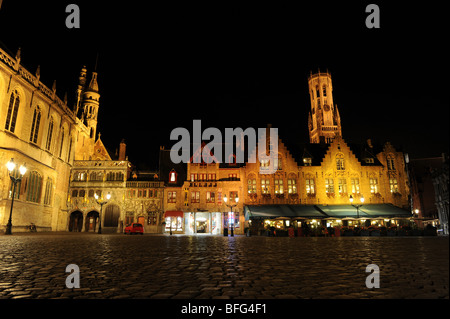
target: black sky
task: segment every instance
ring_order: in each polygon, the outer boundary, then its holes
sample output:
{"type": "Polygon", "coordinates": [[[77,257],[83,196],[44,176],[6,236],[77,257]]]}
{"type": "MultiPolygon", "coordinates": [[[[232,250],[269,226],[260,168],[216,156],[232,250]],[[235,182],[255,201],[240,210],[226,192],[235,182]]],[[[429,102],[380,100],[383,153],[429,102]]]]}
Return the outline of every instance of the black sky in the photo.
{"type": "Polygon", "coordinates": [[[79,70],[85,64],[89,72],[93,70],[98,52],[99,58],[97,67],[101,98],[98,129],[107,148],[114,152],[123,137],[126,141],[129,159],[140,167],[157,169],[159,145],[168,147],[174,143],[169,140],[170,132],[178,126],[192,130],[192,119],[202,119],[202,127],[265,127],[268,122],[279,129],[282,139],[293,145],[308,142],[307,117],[310,108],[307,79],[310,72],[330,70],[333,81],[333,97],[340,110],[344,140],[357,142],[369,139],[382,142],[390,141],[414,158],[440,156],[442,152],[448,152],[449,139],[448,66],[444,13],[439,3],[426,2],[420,6],[407,2],[394,4],[379,1],[381,29],[368,29],[365,25],[367,1],[329,2],[321,1],[314,5],[281,6],[276,4],[247,6],[184,4],[171,3],[164,5],[141,1],[114,2],[108,1],[31,1],[4,0],[0,12],[0,40],[14,55],[18,47],[22,47],[22,63],[33,73],[40,64],[42,81],[50,87],[56,78],[58,94],[61,98],[68,91],[69,103],[73,103],[79,70]],[[80,6],[81,29],[67,29],[65,8],[71,2],[80,6]]]}

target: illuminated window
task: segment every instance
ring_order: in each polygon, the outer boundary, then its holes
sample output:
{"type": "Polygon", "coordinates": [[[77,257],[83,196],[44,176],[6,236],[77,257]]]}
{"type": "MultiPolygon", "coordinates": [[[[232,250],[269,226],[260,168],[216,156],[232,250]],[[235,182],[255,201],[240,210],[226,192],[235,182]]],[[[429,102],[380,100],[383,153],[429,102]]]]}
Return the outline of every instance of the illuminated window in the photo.
{"type": "Polygon", "coordinates": [[[334,180],[332,179],[325,179],[325,183],[326,191],[327,194],[334,194],[334,180]]]}
{"type": "Polygon", "coordinates": [[[173,169],[169,174],[169,182],[172,183],[176,183],[177,179],[177,174],[173,169]]]}
{"type": "Polygon", "coordinates": [[[229,195],[230,193],[230,195],[229,199],[231,203],[235,203],[235,199],[238,198],[238,192],[236,191],[230,191],[229,195]]]}
{"type": "Polygon", "coordinates": [[[315,184],[314,179],[310,178],[305,180],[306,186],[306,193],[311,195],[314,194],[315,194],[315,184]]]}
{"type": "Polygon", "coordinates": [[[275,194],[283,194],[284,192],[283,183],[283,179],[276,179],[274,180],[275,190],[275,194]]]}
{"type": "Polygon", "coordinates": [[[73,177],[73,181],[85,181],[86,179],[86,172],[76,171],[75,173],[74,171],[73,177]]]}
{"type": "Polygon", "coordinates": [[[270,194],[270,180],[268,179],[263,179],[265,178],[261,179],[261,190],[262,194],[270,194]]]}
{"type": "Polygon", "coordinates": [[[263,169],[268,169],[269,165],[270,165],[270,161],[267,159],[261,159],[260,162],[260,167],[263,169]]]}
{"type": "Polygon", "coordinates": [[[291,194],[296,194],[297,192],[297,186],[296,179],[288,179],[288,193],[291,194]]]}
{"type": "Polygon", "coordinates": [[[310,158],[303,158],[304,167],[305,166],[311,166],[312,164],[312,159],[310,158]]]}
{"type": "Polygon", "coordinates": [[[198,191],[195,191],[191,192],[191,203],[200,203],[200,192],[198,191]]]}
{"type": "Polygon", "coordinates": [[[282,162],[281,155],[278,155],[278,157],[274,159],[274,168],[276,168],[278,170],[282,170],[282,162]]]}
{"type": "Polygon", "coordinates": [[[39,130],[41,114],[41,111],[39,107],[37,106],[34,111],[33,117],[31,130],[30,137],[30,141],[34,143],[37,143],[38,134],[39,130]]]}
{"type": "Polygon", "coordinates": [[[256,179],[254,175],[252,173],[248,178],[248,193],[251,194],[256,194],[256,179]]]}
{"type": "Polygon", "coordinates": [[[361,192],[360,191],[359,178],[351,178],[351,184],[352,192],[353,194],[357,194],[361,192]]]}
{"type": "Polygon", "coordinates": [[[20,102],[20,98],[18,93],[19,92],[15,91],[11,93],[9,105],[6,118],[5,129],[11,132],[14,132],[16,124],[18,111],[20,102]]]}
{"type": "Polygon", "coordinates": [[[338,192],[341,194],[346,194],[347,192],[347,186],[346,179],[339,179],[338,182],[338,192]]]}
{"type": "Polygon", "coordinates": [[[206,195],[206,199],[207,203],[214,203],[215,201],[215,193],[213,192],[207,191],[206,195]]]}
{"type": "Polygon", "coordinates": [[[398,193],[399,189],[398,187],[398,183],[396,178],[390,178],[389,180],[390,188],[390,192],[393,193],[398,193]]]}
{"type": "Polygon", "coordinates": [[[374,194],[377,193],[378,193],[378,183],[377,178],[370,178],[369,181],[370,188],[370,192],[374,194]]]}
{"type": "Polygon", "coordinates": [[[168,192],[168,203],[176,203],[176,191],[170,191],[172,192],[168,192]]]}
{"type": "Polygon", "coordinates": [[[323,92],[323,96],[326,97],[327,96],[326,91],[326,87],[327,86],[323,85],[322,92],[323,92]]]}

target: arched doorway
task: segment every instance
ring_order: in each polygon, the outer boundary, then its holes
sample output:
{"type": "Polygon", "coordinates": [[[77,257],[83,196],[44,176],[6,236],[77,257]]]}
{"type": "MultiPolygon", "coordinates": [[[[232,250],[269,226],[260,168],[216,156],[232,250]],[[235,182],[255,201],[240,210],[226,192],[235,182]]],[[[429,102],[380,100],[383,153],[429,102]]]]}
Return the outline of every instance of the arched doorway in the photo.
{"type": "Polygon", "coordinates": [[[82,212],[78,211],[75,211],[71,213],[69,221],[69,231],[72,232],[81,232],[82,228],[83,216],[82,212]]]}
{"type": "Polygon", "coordinates": [[[104,214],[104,219],[103,226],[106,227],[116,227],[118,226],[118,222],[120,215],[120,210],[119,206],[114,204],[111,204],[106,207],[104,214]]]}
{"type": "Polygon", "coordinates": [[[85,231],[88,232],[95,232],[97,226],[99,214],[97,211],[92,211],[87,214],[85,224],[85,231]]]}

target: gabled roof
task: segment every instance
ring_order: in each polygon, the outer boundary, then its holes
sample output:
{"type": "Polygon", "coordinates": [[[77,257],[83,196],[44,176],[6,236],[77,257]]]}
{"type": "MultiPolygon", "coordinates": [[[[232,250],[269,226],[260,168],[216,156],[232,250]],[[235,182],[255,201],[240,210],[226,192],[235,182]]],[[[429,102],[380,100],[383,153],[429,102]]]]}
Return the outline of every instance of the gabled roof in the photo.
{"type": "Polygon", "coordinates": [[[184,182],[187,178],[187,163],[173,163],[170,156],[170,149],[168,150],[164,149],[160,149],[159,166],[159,180],[163,181],[166,186],[174,186],[178,187],[182,186],[184,182]],[[175,171],[177,175],[176,183],[169,183],[169,176],[171,171],[175,171]]]}
{"type": "Polygon", "coordinates": [[[106,148],[100,138],[98,138],[94,145],[94,153],[92,156],[92,160],[112,160],[106,148]]]}

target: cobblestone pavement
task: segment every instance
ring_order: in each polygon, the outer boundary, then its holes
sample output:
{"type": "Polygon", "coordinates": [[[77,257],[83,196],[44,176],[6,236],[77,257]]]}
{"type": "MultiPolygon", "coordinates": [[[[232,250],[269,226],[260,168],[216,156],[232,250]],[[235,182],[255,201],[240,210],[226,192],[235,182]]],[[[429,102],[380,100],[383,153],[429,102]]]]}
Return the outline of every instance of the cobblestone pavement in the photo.
{"type": "Polygon", "coordinates": [[[219,299],[223,298],[260,299],[318,298],[323,299],[347,298],[449,298],[449,239],[439,237],[357,237],[323,238],[294,238],[161,235],[127,236],[121,234],[39,233],[16,233],[11,236],[0,234],[0,298],[106,298],[146,298],[219,299]],[[77,264],[80,269],[80,289],[66,289],[65,280],[68,275],[65,271],[67,264],[77,264]],[[365,271],[368,264],[377,264],[380,269],[380,288],[366,288],[365,281],[368,275],[365,271]]]}

